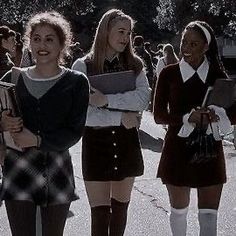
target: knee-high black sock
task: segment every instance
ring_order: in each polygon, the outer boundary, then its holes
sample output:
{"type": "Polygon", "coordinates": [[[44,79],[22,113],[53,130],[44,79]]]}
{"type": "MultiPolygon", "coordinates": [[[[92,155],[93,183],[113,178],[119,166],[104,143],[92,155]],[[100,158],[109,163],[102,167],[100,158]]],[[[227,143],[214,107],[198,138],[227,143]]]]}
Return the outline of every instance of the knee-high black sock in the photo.
{"type": "Polygon", "coordinates": [[[111,199],[111,204],[112,212],[110,226],[110,232],[109,236],[123,236],[125,230],[127,219],[127,213],[129,202],[120,202],[114,199],[111,199]]]}
{"type": "Polygon", "coordinates": [[[104,206],[91,207],[91,236],[108,236],[109,222],[110,224],[111,207],[106,205],[104,206]]]}

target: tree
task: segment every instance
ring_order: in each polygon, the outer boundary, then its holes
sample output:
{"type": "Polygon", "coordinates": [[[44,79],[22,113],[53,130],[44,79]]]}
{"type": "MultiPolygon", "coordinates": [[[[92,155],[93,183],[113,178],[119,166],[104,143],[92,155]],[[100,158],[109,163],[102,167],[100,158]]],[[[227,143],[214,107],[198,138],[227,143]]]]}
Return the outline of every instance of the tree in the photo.
{"type": "Polygon", "coordinates": [[[92,1],[88,0],[80,0],[79,3],[75,0],[36,0],[32,1],[24,0],[19,1],[17,0],[0,0],[1,22],[3,24],[24,24],[32,14],[42,11],[46,11],[55,10],[60,12],[65,13],[72,18],[81,15],[85,15],[89,12],[93,11],[94,6],[92,1]]]}
{"type": "Polygon", "coordinates": [[[214,29],[217,35],[227,35],[232,37],[236,35],[236,5],[234,0],[192,0],[188,1],[182,0],[159,0],[159,7],[156,8],[157,13],[155,19],[154,19],[158,26],[161,30],[166,29],[172,30],[173,34],[178,33],[182,31],[183,27],[193,20],[202,20],[208,22],[214,29]]]}
{"type": "Polygon", "coordinates": [[[88,0],[36,0],[32,1],[22,0],[0,0],[0,7],[1,15],[0,24],[9,24],[15,27],[22,32],[25,21],[35,12],[49,10],[56,10],[65,15],[72,24],[76,39],[78,38],[86,51],[91,45],[92,41],[98,22],[101,17],[108,9],[117,8],[132,16],[136,22],[134,32],[136,34],[143,35],[146,40],[159,42],[165,40],[169,40],[176,35],[179,35],[185,25],[191,21],[197,19],[207,21],[214,29],[217,35],[222,35],[230,37],[236,37],[236,7],[235,0],[146,0],[88,0]]]}

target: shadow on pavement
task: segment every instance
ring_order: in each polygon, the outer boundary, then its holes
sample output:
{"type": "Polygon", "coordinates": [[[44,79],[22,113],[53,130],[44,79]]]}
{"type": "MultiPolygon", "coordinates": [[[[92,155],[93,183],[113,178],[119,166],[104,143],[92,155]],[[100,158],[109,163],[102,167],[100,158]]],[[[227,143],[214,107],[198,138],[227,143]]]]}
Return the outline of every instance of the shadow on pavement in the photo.
{"type": "Polygon", "coordinates": [[[159,152],[159,154],[162,150],[163,143],[163,139],[160,138],[156,139],[144,131],[143,130],[139,130],[139,133],[141,145],[143,149],[148,149],[155,152],[159,152]]]}
{"type": "Polygon", "coordinates": [[[67,216],[67,218],[73,217],[74,215],[74,214],[70,209],[67,216]]]}

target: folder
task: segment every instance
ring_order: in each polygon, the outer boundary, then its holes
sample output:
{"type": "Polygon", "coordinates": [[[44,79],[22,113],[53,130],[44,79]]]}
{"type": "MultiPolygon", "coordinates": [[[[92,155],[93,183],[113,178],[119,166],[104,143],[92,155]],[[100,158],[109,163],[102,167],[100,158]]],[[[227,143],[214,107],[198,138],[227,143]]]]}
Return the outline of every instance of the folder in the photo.
{"type": "Polygon", "coordinates": [[[135,90],[136,86],[136,76],[133,70],[127,70],[129,71],[125,71],[108,73],[101,74],[89,76],[88,77],[91,87],[92,87],[98,90],[104,94],[112,94],[123,93],[127,91],[131,91],[135,90]]]}
{"type": "Polygon", "coordinates": [[[212,89],[210,90],[209,95],[206,102],[208,106],[209,105],[214,105],[225,108],[229,108],[236,100],[236,86],[235,88],[236,83],[236,79],[217,79],[214,84],[212,89]]]}

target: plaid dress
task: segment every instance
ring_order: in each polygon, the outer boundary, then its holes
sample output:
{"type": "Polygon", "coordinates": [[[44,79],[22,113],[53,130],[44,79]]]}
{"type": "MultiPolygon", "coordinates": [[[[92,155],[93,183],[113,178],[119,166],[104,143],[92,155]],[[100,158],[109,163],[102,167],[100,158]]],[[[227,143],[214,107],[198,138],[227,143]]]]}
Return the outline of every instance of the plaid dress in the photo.
{"type": "MultiPolygon", "coordinates": [[[[8,148],[5,159],[3,169],[3,179],[0,200],[14,200],[31,201],[38,205],[43,206],[67,203],[79,198],[75,192],[74,176],[69,148],[78,142],[82,135],[85,123],[89,96],[89,85],[86,77],[80,73],[66,69],[65,73],[61,77],[48,91],[38,98],[32,95],[27,86],[25,75],[19,77],[16,87],[16,91],[25,127],[35,134],[40,135],[41,139],[41,143],[38,149],[33,147],[28,148],[21,152],[8,148]]],[[[10,74],[2,79],[9,82],[10,74]]]]}
{"type": "Polygon", "coordinates": [[[45,206],[55,204],[63,204],[78,199],[75,189],[74,178],[71,158],[69,151],[59,152],[43,152],[35,148],[29,148],[26,152],[22,153],[9,149],[8,148],[3,171],[3,182],[1,194],[1,199],[6,200],[20,200],[31,201],[38,205],[45,206]]]}

